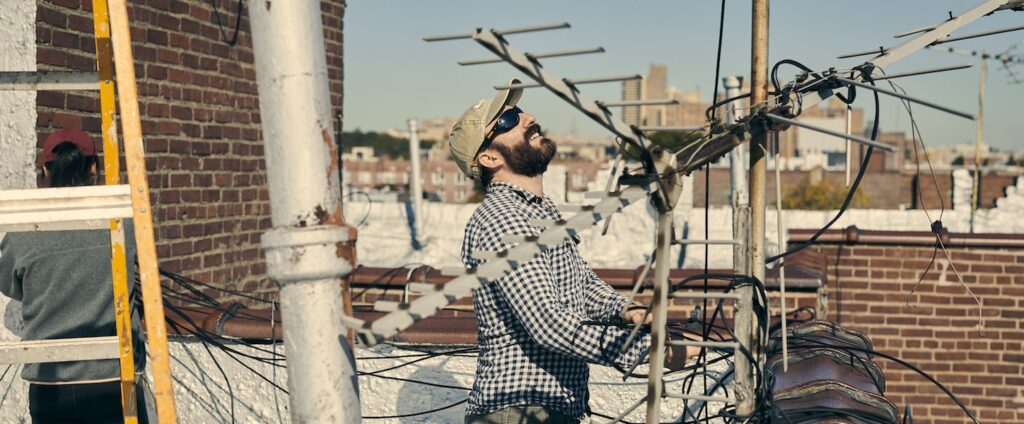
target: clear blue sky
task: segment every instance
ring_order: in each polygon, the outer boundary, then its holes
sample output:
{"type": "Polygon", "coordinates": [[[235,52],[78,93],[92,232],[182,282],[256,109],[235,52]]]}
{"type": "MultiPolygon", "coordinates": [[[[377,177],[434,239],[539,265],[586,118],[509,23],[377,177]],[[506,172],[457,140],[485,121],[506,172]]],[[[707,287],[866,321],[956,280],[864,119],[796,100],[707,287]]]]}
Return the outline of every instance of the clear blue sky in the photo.
{"type": "MultiPolygon", "coordinates": [[[[573,28],[509,36],[512,46],[522,51],[546,51],[603,46],[607,53],[542,60],[546,69],[560,76],[576,78],[636,73],[645,74],[650,63],[668,64],[668,83],[684,91],[699,88],[708,101],[714,87],[715,57],[720,2],[716,1],[561,1],[349,0],[345,21],[345,129],[380,130],[404,127],[407,119],[458,115],[476,100],[493,95],[493,86],[522,75],[505,63],[464,67],[456,64],[457,60],[486,57],[491,54],[471,40],[425,43],[423,36],[471,32],[475,27],[504,28],[569,21],[573,28]]],[[[898,44],[893,34],[939,22],[974,5],[977,1],[927,0],[863,0],[855,2],[779,0],[772,2],[770,25],[770,63],[786,58],[795,59],[815,69],[853,66],[864,60],[834,58],[839,54],[898,44]]],[[[977,112],[979,72],[976,59],[923,50],[887,69],[890,73],[947,65],[975,63],[971,69],[901,79],[900,83],[913,95],[970,113],[977,112]]],[[[986,88],[984,140],[996,148],[1017,150],[1024,147],[1020,100],[1024,98],[1024,85],[1014,85],[1000,64],[990,63],[986,88]]],[[[562,134],[574,126],[581,135],[605,137],[605,131],[544,89],[532,89],[519,103],[551,131],[562,134]]],[[[750,1],[728,0],[721,75],[748,75],[750,58],[750,1]]],[[[927,144],[938,145],[974,142],[975,122],[917,106],[915,113],[927,144]]],[[[1024,12],[1004,11],[979,20],[953,35],[971,33],[1024,24],[1024,12]]],[[[1024,39],[1024,31],[953,43],[956,47],[1000,52],[1024,39]]],[[[897,102],[883,98],[881,122],[882,130],[908,130],[909,120],[897,102]]],[[[592,99],[620,99],[620,83],[583,86],[583,93],[592,99]]],[[[855,104],[871,116],[871,97],[861,94],[855,104]]],[[[786,67],[779,76],[790,80],[795,72],[786,67]]],[[[1024,66],[1017,71],[1024,77],[1024,66]]]]}

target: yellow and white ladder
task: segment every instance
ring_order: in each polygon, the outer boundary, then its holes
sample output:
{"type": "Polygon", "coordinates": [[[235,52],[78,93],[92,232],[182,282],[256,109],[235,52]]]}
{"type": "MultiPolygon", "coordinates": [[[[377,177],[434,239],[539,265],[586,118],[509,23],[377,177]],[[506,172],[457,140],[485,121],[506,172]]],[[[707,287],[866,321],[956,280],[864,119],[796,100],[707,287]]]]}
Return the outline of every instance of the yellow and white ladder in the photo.
{"type": "Polygon", "coordinates": [[[124,419],[125,423],[137,423],[136,387],[131,335],[131,321],[123,219],[132,217],[138,254],[148,347],[153,373],[153,387],[158,423],[176,423],[176,413],[153,229],[153,222],[144,157],[136,82],[125,0],[92,0],[97,56],[97,73],[65,72],[0,72],[0,90],[99,90],[104,159],[105,185],[97,186],[0,191],[0,231],[45,231],[107,228],[110,232],[113,288],[117,336],[74,339],[27,341],[0,344],[0,364],[59,362],[119,358],[124,419]],[[115,70],[122,125],[128,184],[121,184],[115,111],[115,70]]]}

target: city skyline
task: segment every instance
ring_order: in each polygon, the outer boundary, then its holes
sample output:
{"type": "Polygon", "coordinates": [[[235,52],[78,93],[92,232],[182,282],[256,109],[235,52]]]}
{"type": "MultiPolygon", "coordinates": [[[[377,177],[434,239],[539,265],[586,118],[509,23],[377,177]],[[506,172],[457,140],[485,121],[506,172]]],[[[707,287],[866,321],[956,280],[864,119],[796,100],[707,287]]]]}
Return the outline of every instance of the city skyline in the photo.
{"type": "MultiPolygon", "coordinates": [[[[489,56],[487,51],[468,40],[434,43],[422,42],[423,36],[467,32],[478,26],[504,28],[569,20],[573,29],[510,36],[512,46],[524,51],[543,51],[604,46],[607,54],[542,60],[546,68],[563,77],[587,77],[647,72],[650,63],[667,65],[667,84],[683,91],[699,90],[705,103],[712,98],[718,5],[710,3],[648,2],[638,9],[619,3],[564,2],[532,8],[530,0],[498,13],[488,13],[495,5],[446,1],[447,8],[407,1],[386,2],[352,2],[346,15],[345,130],[382,131],[402,127],[408,118],[455,117],[477,99],[491,95],[493,86],[522,75],[506,64],[459,67],[455,61],[489,56]],[[625,13],[645,23],[643,31],[606,29],[620,27],[625,13]],[[701,40],[706,42],[673,43],[672,40],[701,40]]],[[[797,18],[808,14],[805,6],[788,3],[773,4],[771,30],[770,63],[790,57],[816,69],[853,66],[861,61],[834,59],[840,54],[901,42],[890,35],[944,20],[947,9],[957,13],[973,4],[950,1],[888,3],[876,0],[859,3],[865,7],[849,8],[834,4],[820,5],[820,16],[842,16],[843,20],[797,18]]],[[[1015,150],[1020,143],[1019,126],[1015,120],[1014,100],[1024,91],[1024,85],[1011,85],[1001,65],[990,63],[985,96],[984,142],[1000,150],[1015,150]]],[[[903,79],[898,82],[912,95],[970,113],[977,113],[979,66],[970,69],[903,79]]],[[[604,138],[610,135],[549,92],[528,91],[521,104],[554,133],[569,133],[574,127],[582,138],[604,138]]],[[[749,73],[749,3],[730,3],[727,8],[721,77],[749,73]]],[[[934,146],[974,142],[976,123],[917,106],[914,112],[927,145],[934,146]]],[[[898,72],[958,64],[977,64],[977,60],[928,50],[916,53],[887,71],[898,72]]],[[[886,131],[909,131],[909,120],[899,103],[883,95],[879,126],[886,131]]],[[[1022,40],[1019,32],[954,43],[957,47],[998,52],[1022,40]]],[[[1015,15],[1003,11],[986,18],[954,34],[967,34],[1011,26],[1015,15]]],[[[609,100],[621,98],[622,84],[587,85],[582,90],[589,98],[609,100]]],[[[873,114],[870,96],[864,96],[854,105],[865,109],[866,121],[873,114]]],[[[779,79],[790,80],[797,70],[783,66],[779,79]]]]}

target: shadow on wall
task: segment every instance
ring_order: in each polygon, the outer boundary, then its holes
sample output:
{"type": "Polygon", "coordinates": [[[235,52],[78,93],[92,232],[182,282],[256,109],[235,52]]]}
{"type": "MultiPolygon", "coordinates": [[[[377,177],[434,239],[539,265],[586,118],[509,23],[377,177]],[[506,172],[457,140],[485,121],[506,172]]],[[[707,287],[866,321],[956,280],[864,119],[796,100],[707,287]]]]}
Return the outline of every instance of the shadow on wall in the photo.
{"type": "MultiPolygon", "coordinates": [[[[469,389],[464,390],[451,388],[427,387],[418,383],[404,382],[395,398],[401,400],[396,407],[396,415],[409,415],[444,407],[464,400],[468,397],[469,389]]],[[[450,371],[444,369],[444,365],[449,361],[447,359],[438,365],[421,367],[406,377],[411,380],[426,381],[439,385],[463,387],[454,377],[450,371]]],[[[466,403],[462,403],[447,409],[433,413],[399,418],[397,422],[404,424],[417,423],[460,422],[464,420],[466,403]]]]}

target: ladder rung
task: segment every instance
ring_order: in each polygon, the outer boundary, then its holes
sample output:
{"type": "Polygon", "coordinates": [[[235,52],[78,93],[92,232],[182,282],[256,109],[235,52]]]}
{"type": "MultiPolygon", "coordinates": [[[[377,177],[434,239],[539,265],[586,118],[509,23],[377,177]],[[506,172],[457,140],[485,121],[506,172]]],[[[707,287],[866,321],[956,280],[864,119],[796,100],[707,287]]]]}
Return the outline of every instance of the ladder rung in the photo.
{"type": "Polygon", "coordinates": [[[116,336],[102,337],[10,342],[0,342],[0,365],[7,364],[44,363],[108,359],[115,359],[119,357],[118,350],[118,340],[116,336]]]}
{"type": "Polygon", "coordinates": [[[97,73],[91,72],[47,71],[39,72],[0,72],[0,90],[12,91],[17,90],[58,90],[62,91],[99,90],[99,78],[97,73]]]}
{"type": "Polygon", "coordinates": [[[92,186],[0,191],[0,231],[44,231],[107,228],[107,220],[117,218],[128,218],[132,216],[132,209],[129,185],[101,185],[92,186]]]}

